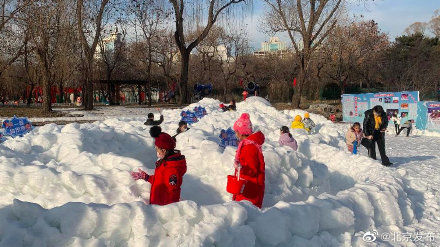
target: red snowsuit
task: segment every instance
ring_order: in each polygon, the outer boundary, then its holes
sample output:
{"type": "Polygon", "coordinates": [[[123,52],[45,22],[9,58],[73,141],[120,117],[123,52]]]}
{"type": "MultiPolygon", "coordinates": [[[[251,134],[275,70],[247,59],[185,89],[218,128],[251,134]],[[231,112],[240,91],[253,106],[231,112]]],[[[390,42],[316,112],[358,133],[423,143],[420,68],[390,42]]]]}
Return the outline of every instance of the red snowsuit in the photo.
{"type": "Polygon", "coordinates": [[[265,184],[265,164],[263,155],[261,150],[261,146],[264,142],[265,138],[262,132],[256,132],[244,140],[243,141],[242,147],[237,150],[239,156],[238,160],[241,166],[240,174],[240,178],[246,180],[242,193],[233,196],[233,200],[237,201],[246,200],[251,202],[257,207],[261,208],[264,196],[265,184]]]}
{"type": "Polygon", "coordinates": [[[180,200],[180,196],[182,181],[183,177],[187,170],[185,157],[179,153],[177,153],[156,162],[156,167],[154,175],[150,175],[147,181],[151,183],[150,200],[150,204],[165,205],[175,202],[177,202],[180,200]]]}

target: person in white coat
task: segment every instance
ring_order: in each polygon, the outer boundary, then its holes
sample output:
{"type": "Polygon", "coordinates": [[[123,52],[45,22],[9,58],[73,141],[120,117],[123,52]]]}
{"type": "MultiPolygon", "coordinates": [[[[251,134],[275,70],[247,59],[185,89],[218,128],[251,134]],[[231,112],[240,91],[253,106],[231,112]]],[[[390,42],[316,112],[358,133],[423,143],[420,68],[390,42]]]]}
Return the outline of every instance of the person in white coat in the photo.
{"type": "Polygon", "coordinates": [[[392,114],[394,115],[390,118],[391,122],[392,120],[395,126],[395,128],[396,136],[399,131],[401,122],[401,118],[396,115],[398,114],[392,114]]]}

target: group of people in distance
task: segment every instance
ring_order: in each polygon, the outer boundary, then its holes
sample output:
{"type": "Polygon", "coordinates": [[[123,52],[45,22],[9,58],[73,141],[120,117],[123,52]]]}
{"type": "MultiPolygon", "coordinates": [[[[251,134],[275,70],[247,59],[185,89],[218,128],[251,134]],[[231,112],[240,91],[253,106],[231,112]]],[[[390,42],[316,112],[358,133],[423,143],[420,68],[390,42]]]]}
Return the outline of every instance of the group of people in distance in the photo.
{"type": "MultiPolygon", "coordinates": [[[[164,133],[158,125],[163,122],[163,115],[158,122],[154,120],[154,116],[151,112],[145,125],[153,125],[150,129],[150,135],[154,138],[154,142],[158,159],[156,163],[155,174],[151,175],[140,169],[136,172],[131,172],[132,178],[136,180],[142,179],[151,183],[150,204],[164,205],[179,201],[183,177],[187,169],[185,156],[176,149],[176,136],[188,130],[188,124],[183,121],[179,122],[179,126],[174,136],[164,133]]],[[[233,201],[248,201],[261,209],[263,203],[265,184],[265,165],[262,146],[265,141],[265,135],[260,131],[254,131],[249,113],[243,113],[233,126],[239,143],[235,156],[234,167],[239,179],[244,181],[237,193],[232,196],[233,201]]],[[[354,123],[346,133],[346,142],[348,150],[352,152],[362,143],[368,150],[369,157],[376,159],[375,145],[378,146],[383,165],[388,166],[392,165],[385,151],[385,133],[389,121],[383,107],[379,105],[365,112],[365,117],[362,130],[360,123],[354,123]]],[[[296,115],[291,125],[291,129],[303,129],[310,133],[316,125],[310,117],[310,113],[304,113],[304,120],[300,115],[296,115]]],[[[280,146],[288,146],[294,150],[298,150],[298,145],[287,126],[281,126],[279,141],[280,146]]],[[[235,101],[231,101],[230,106],[220,105],[222,111],[236,110],[235,101]]],[[[400,133],[403,128],[411,129],[411,125],[399,127],[396,134],[400,133]]]]}
{"type": "Polygon", "coordinates": [[[411,133],[413,123],[414,121],[410,119],[405,121],[402,125],[401,122],[401,117],[398,117],[397,114],[395,114],[389,119],[394,123],[396,135],[397,136],[405,129],[407,129],[406,136],[409,137],[410,131],[411,133]]]}
{"type": "Polygon", "coordinates": [[[412,128],[413,120],[407,120],[402,126],[400,124],[401,119],[394,115],[389,119],[382,106],[378,105],[366,111],[363,123],[363,131],[360,123],[356,122],[349,129],[346,134],[346,141],[347,147],[350,152],[354,152],[361,144],[366,147],[370,158],[376,159],[376,145],[377,143],[383,166],[390,166],[392,164],[386,154],[385,147],[385,133],[387,129],[389,121],[390,120],[394,123],[396,136],[397,136],[405,129],[407,129],[407,137],[408,137],[412,128]]]}

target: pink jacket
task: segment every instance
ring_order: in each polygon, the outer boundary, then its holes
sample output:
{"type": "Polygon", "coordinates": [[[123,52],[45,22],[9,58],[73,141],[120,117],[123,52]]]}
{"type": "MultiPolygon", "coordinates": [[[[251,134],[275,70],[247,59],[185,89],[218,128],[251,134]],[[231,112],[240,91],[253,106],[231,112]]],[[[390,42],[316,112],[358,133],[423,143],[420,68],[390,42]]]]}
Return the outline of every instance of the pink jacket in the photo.
{"type": "Polygon", "coordinates": [[[363,137],[363,135],[362,128],[359,132],[355,132],[353,128],[351,127],[350,127],[346,134],[346,142],[347,146],[353,146],[353,142],[357,140],[358,142],[358,146],[359,146],[363,137]]]}
{"type": "Polygon", "coordinates": [[[282,146],[288,146],[292,148],[292,149],[296,151],[298,147],[297,144],[296,140],[292,137],[290,137],[288,133],[283,133],[282,135],[281,133],[279,140],[279,144],[282,146]]]}

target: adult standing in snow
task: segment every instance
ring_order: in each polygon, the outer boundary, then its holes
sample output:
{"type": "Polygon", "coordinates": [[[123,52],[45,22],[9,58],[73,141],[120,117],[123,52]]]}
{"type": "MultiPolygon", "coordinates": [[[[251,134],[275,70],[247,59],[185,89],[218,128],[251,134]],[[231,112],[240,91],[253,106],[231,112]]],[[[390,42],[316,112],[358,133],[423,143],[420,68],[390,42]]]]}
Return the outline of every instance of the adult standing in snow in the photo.
{"type": "Polygon", "coordinates": [[[131,175],[134,180],[142,179],[151,183],[150,198],[150,204],[165,205],[179,201],[180,199],[181,188],[183,177],[187,169],[185,156],[181,155],[179,151],[175,150],[176,143],[172,137],[166,133],[161,132],[161,128],[158,126],[153,126],[150,130],[151,136],[155,138],[155,145],[157,156],[159,160],[157,161],[154,175],[150,175],[140,169],[136,172],[132,172],[131,175]]]}
{"type": "MultiPolygon", "coordinates": [[[[162,114],[160,115],[160,119],[158,120],[154,120],[154,114],[150,112],[147,117],[147,119],[145,123],[144,124],[144,125],[155,126],[160,125],[164,120],[164,118],[162,114]]],[[[156,109],[159,111],[160,113],[160,109],[156,109]]]]}
{"type": "Polygon", "coordinates": [[[240,142],[236,153],[234,165],[236,170],[236,173],[239,168],[240,179],[245,180],[245,184],[240,193],[233,196],[233,201],[240,201],[245,200],[249,201],[261,209],[264,196],[265,182],[265,164],[261,146],[264,142],[265,138],[262,132],[253,133],[252,124],[248,113],[243,113],[239,119],[235,123],[233,127],[237,137],[240,142]]]}
{"type": "Polygon", "coordinates": [[[383,165],[388,166],[392,165],[387,156],[385,150],[385,132],[387,128],[388,124],[388,118],[384,110],[381,105],[376,105],[373,109],[367,110],[364,115],[365,115],[363,126],[365,137],[371,140],[371,144],[368,148],[368,152],[371,159],[376,159],[376,142],[378,147],[383,165]]]}
{"type": "Polygon", "coordinates": [[[409,135],[412,129],[412,126],[413,120],[408,120],[404,122],[404,123],[399,129],[396,135],[397,137],[406,127],[407,131],[407,135],[405,136],[409,137],[409,135]]]}
{"type": "Polygon", "coordinates": [[[393,114],[393,115],[390,120],[393,121],[393,122],[395,126],[395,130],[397,136],[400,126],[401,122],[401,118],[396,115],[398,114],[393,114]]]}
{"type": "Polygon", "coordinates": [[[315,126],[316,126],[314,122],[310,117],[310,115],[307,111],[304,115],[304,119],[302,121],[304,124],[306,130],[310,133],[315,126]]]}

